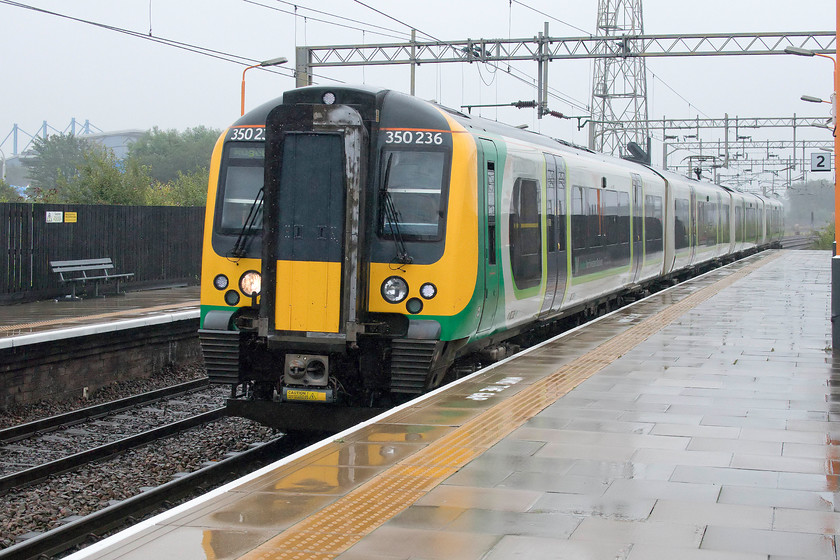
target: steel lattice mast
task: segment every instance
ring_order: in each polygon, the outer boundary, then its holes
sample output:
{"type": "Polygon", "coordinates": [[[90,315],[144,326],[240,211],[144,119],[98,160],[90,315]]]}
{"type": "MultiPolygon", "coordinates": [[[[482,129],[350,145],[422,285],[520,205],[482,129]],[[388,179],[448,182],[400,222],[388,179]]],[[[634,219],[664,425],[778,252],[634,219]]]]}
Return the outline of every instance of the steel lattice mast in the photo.
{"type": "Polygon", "coordinates": [[[640,43],[629,38],[644,35],[642,9],[642,0],[599,0],[597,35],[606,39],[598,45],[601,57],[595,59],[594,64],[591,111],[593,123],[590,132],[590,146],[597,151],[621,155],[626,155],[628,142],[634,142],[647,151],[648,127],[646,68],[645,59],[641,56],[640,43]]]}

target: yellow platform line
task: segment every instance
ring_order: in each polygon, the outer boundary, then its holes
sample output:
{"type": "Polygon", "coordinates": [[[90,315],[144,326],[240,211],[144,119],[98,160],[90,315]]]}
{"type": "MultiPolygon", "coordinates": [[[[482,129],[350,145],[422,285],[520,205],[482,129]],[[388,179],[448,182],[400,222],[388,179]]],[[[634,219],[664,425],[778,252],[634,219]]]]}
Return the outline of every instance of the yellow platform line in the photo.
{"type": "Polygon", "coordinates": [[[448,477],[605,366],[611,363],[688,311],[781,255],[775,252],[700,290],[605,342],[522,391],[480,414],[457,429],[422,449],[346,495],[242,556],[244,560],[295,559],[326,560],[335,558],[385,522],[407,508],[448,477]]]}
{"type": "Polygon", "coordinates": [[[81,321],[87,321],[93,319],[104,319],[128,315],[187,307],[195,307],[199,306],[200,302],[196,300],[180,303],[170,304],[139,308],[128,308],[118,311],[90,315],[72,316],[56,319],[13,325],[0,326],[0,332],[5,332],[17,330],[22,330],[54,325],[71,324],[81,321]]]}

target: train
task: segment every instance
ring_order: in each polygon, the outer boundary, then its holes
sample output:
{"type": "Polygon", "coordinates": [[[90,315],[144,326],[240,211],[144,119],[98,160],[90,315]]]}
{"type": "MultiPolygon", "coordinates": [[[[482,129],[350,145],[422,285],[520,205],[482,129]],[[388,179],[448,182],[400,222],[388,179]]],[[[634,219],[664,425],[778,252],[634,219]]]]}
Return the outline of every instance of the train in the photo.
{"type": "Polygon", "coordinates": [[[780,243],[784,228],[781,202],[656,169],[647,163],[609,156],[525,129],[467,114],[387,88],[339,86],[299,87],[248,112],[222,133],[212,153],[202,254],[200,340],[210,382],[231,385],[228,411],[285,430],[329,431],[345,427],[380,410],[423,393],[513,353],[537,333],[551,333],[720,263],[780,243]]]}

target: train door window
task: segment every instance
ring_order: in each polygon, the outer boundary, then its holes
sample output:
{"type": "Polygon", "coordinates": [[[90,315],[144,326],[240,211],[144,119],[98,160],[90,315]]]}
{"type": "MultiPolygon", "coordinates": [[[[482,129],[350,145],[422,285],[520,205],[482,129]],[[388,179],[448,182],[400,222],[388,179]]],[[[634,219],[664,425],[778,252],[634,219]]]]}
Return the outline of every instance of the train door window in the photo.
{"type": "Polygon", "coordinates": [[[690,240],[689,235],[690,230],[689,225],[690,207],[690,203],[688,199],[675,199],[675,249],[677,250],[689,247],[690,240]]]}
{"type": "Polygon", "coordinates": [[[559,251],[566,251],[566,178],[565,161],[559,157],[555,157],[557,167],[556,171],[557,191],[556,210],[557,244],[559,251]]]}
{"type": "Polygon", "coordinates": [[[603,213],[603,209],[600,190],[593,188],[587,188],[585,191],[585,212],[588,216],[587,223],[587,235],[589,242],[589,247],[598,247],[604,245],[603,213]]]}
{"type": "MultiPolygon", "coordinates": [[[[220,233],[237,234],[241,231],[263,185],[264,181],[264,160],[265,148],[263,143],[248,143],[241,142],[227,145],[221,176],[223,180],[219,190],[221,211],[219,216],[218,229],[220,233]]],[[[252,230],[262,230],[262,211],[260,207],[252,230]]]]}
{"type": "Polygon", "coordinates": [[[488,227],[488,256],[489,264],[496,265],[496,208],[495,204],[496,190],[495,162],[491,161],[487,163],[487,187],[488,227]]]}
{"type": "Polygon", "coordinates": [[[541,246],[542,242],[541,207],[539,184],[536,180],[524,178],[517,178],[514,184],[510,213],[510,258],[514,282],[517,288],[522,289],[539,285],[542,274],[542,263],[541,246]]]}
{"type": "Polygon", "coordinates": [[[736,203],[735,209],[735,239],[736,243],[740,243],[744,241],[744,211],[742,203],[736,203]]]}
{"type": "Polygon", "coordinates": [[[730,243],[730,204],[722,204],[721,209],[720,219],[721,223],[720,236],[720,242],[726,244],[730,243]]]}
{"type": "MultiPolygon", "coordinates": [[[[557,218],[555,214],[555,208],[557,204],[556,197],[556,174],[553,165],[547,165],[546,174],[547,187],[546,198],[546,210],[547,214],[546,218],[547,224],[547,251],[550,253],[557,251],[557,243],[556,239],[557,233],[557,218]]],[[[545,156],[548,158],[552,156],[545,156]]]]}
{"type": "Polygon", "coordinates": [[[663,247],[663,208],[661,196],[645,195],[645,228],[646,250],[648,254],[662,251],[663,247]]]}
{"type": "Polygon", "coordinates": [[[445,223],[445,197],[443,191],[445,173],[447,166],[447,158],[444,152],[405,150],[384,150],[382,160],[383,164],[382,177],[388,176],[387,193],[393,203],[394,213],[381,211],[379,232],[382,237],[391,237],[398,234],[404,239],[435,241],[442,239],[445,223]]]}

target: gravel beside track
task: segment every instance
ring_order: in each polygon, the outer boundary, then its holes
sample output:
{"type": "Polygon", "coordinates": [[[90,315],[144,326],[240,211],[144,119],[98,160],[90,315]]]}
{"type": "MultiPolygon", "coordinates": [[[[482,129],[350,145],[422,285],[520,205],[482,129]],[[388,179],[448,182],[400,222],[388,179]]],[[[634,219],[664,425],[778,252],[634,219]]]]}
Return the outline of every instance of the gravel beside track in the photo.
{"type": "Polygon", "coordinates": [[[226,453],[244,450],[251,443],[265,441],[277,435],[275,431],[245,419],[226,418],[128,452],[110,460],[89,465],[77,471],[54,476],[24,489],[0,496],[0,509],[4,514],[0,522],[0,548],[11,546],[20,537],[29,533],[46,531],[78,516],[83,516],[107,506],[114,500],[122,500],[141,492],[143,488],[157,486],[170,480],[179,473],[195,471],[208,461],[223,459],[226,453]]]}

